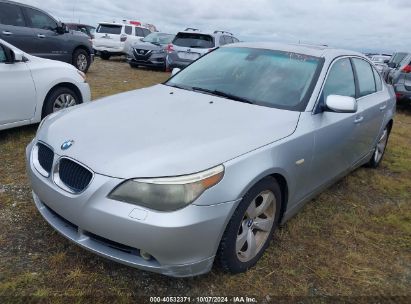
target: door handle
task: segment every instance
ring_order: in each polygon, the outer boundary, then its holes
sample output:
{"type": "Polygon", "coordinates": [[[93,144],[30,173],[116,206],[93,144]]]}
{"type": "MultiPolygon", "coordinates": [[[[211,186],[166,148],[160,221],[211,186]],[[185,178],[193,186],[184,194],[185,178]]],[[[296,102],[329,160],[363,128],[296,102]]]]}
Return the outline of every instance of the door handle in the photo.
{"type": "Polygon", "coordinates": [[[13,35],[13,33],[9,31],[2,31],[2,35],[3,34],[7,36],[13,35]]]}
{"type": "Polygon", "coordinates": [[[361,123],[364,119],[364,117],[362,116],[358,116],[354,121],[355,124],[357,124],[361,123]]]}
{"type": "Polygon", "coordinates": [[[381,110],[379,111],[383,111],[387,108],[387,104],[382,105],[379,109],[381,110]]]}
{"type": "Polygon", "coordinates": [[[46,38],[46,36],[42,34],[38,34],[37,37],[40,38],[46,38]]]}

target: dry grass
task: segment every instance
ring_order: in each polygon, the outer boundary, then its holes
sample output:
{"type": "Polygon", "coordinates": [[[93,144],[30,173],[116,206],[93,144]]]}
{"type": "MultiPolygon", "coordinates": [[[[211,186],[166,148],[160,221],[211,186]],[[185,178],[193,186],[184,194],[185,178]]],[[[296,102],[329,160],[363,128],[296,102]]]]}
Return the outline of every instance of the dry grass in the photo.
{"type": "MultiPolygon", "coordinates": [[[[46,224],[33,205],[25,172],[24,149],[35,133],[36,125],[0,132],[0,293],[9,301],[24,302],[27,296],[40,300],[50,298],[57,302],[66,302],[67,298],[88,300],[87,295],[110,301],[128,301],[139,295],[253,295],[263,299],[275,299],[279,296],[343,296],[351,298],[332,298],[331,302],[338,299],[370,300],[370,298],[352,298],[362,296],[379,296],[383,297],[404,296],[393,300],[407,302],[411,294],[411,106],[403,105],[397,117],[386,155],[381,168],[374,170],[362,168],[349,175],[307,205],[301,213],[275,234],[272,245],[257,266],[246,273],[234,276],[223,273],[218,269],[200,277],[181,279],[173,279],[123,266],[96,256],[67,241],[46,224]]],[[[91,69],[88,78],[95,98],[150,85],[164,81],[168,74],[146,70],[133,70],[120,60],[105,62],[97,60],[91,69]]]]}

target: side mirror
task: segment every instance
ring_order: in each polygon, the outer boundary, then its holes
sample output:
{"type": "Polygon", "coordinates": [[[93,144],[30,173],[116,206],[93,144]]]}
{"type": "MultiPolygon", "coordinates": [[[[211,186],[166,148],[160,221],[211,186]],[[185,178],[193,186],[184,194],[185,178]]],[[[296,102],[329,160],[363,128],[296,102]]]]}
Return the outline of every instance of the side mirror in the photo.
{"type": "Polygon", "coordinates": [[[58,34],[62,34],[70,32],[69,31],[69,30],[65,24],[60,22],[57,23],[56,31],[58,34]]]}
{"type": "Polygon", "coordinates": [[[180,72],[182,70],[179,68],[173,68],[171,75],[173,76],[180,72]]]}
{"type": "Polygon", "coordinates": [[[383,63],[388,64],[389,62],[389,60],[387,59],[383,61],[385,62],[383,63]]]}
{"type": "Polygon", "coordinates": [[[347,96],[333,95],[329,95],[326,100],[326,106],[329,110],[340,113],[355,113],[357,110],[357,102],[355,98],[347,96]]]}

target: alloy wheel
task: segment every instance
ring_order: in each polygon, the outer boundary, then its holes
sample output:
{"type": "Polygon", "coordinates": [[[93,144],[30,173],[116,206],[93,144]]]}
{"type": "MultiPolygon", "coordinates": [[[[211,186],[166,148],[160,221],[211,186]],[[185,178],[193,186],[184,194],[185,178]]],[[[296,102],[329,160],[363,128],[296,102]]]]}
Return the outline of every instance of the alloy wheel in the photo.
{"type": "Polygon", "coordinates": [[[388,130],[389,129],[385,128],[383,133],[380,138],[377,144],[374,154],[374,159],[375,163],[379,163],[381,160],[385,150],[387,144],[388,138],[388,130]]]}
{"type": "Polygon", "coordinates": [[[77,67],[80,71],[84,72],[87,68],[88,62],[86,55],[82,54],[79,54],[77,58],[77,67]]]}
{"type": "Polygon", "coordinates": [[[56,112],[65,108],[67,108],[73,106],[77,104],[76,99],[70,94],[60,94],[55,100],[53,104],[53,112],[56,112]]]}
{"type": "Polygon", "coordinates": [[[274,222],[276,211],[276,199],[274,193],[268,190],[266,190],[257,195],[252,201],[245,213],[239,228],[236,241],[236,250],[238,259],[242,262],[247,262],[254,258],[259,253],[270,234],[274,222]]]}

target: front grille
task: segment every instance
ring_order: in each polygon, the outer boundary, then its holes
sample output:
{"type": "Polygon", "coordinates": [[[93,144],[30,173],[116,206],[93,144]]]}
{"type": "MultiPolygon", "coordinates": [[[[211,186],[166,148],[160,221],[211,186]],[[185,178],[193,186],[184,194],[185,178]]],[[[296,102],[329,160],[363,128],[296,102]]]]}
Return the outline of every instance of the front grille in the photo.
{"type": "Polygon", "coordinates": [[[37,143],[38,151],[38,161],[41,167],[49,174],[51,173],[53,162],[54,156],[54,152],[50,148],[45,145],[41,143],[37,143]]]}
{"type": "Polygon", "coordinates": [[[87,169],[79,164],[71,160],[66,158],[62,158],[59,163],[59,177],[61,181],[69,188],[74,192],[79,193],[86,189],[90,183],[93,176],[92,172],[87,169]]]}
{"type": "Polygon", "coordinates": [[[135,48],[133,52],[136,59],[139,58],[144,57],[148,57],[151,52],[150,50],[136,49],[135,48]]]}

